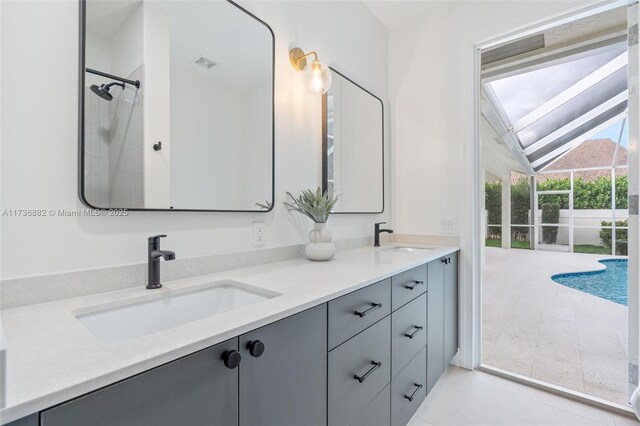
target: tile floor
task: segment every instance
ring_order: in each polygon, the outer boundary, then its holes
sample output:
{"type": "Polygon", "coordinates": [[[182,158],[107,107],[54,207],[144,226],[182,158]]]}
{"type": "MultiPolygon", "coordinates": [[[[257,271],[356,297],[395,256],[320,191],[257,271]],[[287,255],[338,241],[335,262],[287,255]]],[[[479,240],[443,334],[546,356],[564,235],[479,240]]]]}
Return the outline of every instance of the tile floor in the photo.
{"type": "Polygon", "coordinates": [[[555,283],[550,277],[556,273],[594,270],[604,267],[596,261],[610,256],[492,248],[486,248],[483,275],[482,363],[622,404],[627,404],[627,307],[555,283]]]}
{"type": "Polygon", "coordinates": [[[583,425],[636,426],[640,425],[635,419],[619,415],[521,384],[480,371],[471,371],[451,366],[439,381],[418,410],[408,425],[412,426],[451,425],[508,425],[512,426],[529,425],[583,425]]]}

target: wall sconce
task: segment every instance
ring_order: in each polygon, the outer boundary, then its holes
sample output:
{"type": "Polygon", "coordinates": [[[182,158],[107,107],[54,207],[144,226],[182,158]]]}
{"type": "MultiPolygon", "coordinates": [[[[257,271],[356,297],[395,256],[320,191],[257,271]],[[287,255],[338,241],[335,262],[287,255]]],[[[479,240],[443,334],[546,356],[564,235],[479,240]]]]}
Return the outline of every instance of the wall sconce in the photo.
{"type": "Polygon", "coordinates": [[[305,84],[308,91],[312,94],[324,94],[330,88],[332,80],[332,75],[330,69],[323,63],[319,62],[317,53],[313,51],[305,54],[302,49],[295,47],[290,50],[289,55],[292,66],[298,71],[305,71],[305,84]],[[308,63],[307,56],[314,55],[314,60],[308,63]]]}

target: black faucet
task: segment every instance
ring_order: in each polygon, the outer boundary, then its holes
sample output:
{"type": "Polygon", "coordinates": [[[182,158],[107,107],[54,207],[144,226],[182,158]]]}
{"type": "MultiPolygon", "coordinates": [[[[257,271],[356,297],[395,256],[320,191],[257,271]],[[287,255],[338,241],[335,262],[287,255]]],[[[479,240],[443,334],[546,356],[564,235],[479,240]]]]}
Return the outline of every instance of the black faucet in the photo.
{"type": "Polygon", "coordinates": [[[175,259],[175,254],[173,251],[165,250],[160,250],[160,238],[167,236],[165,235],[156,235],[148,238],[148,283],[146,287],[148,289],[155,289],[163,287],[160,281],[160,257],[166,261],[170,261],[175,259]]]}
{"type": "Polygon", "coordinates": [[[389,229],[380,229],[380,225],[387,223],[385,222],[381,222],[379,223],[375,223],[374,228],[374,247],[379,247],[380,245],[380,240],[379,242],[380,237],[380,233],[386,232],[387,233],[393,233],[393,230],[389,229]]]}

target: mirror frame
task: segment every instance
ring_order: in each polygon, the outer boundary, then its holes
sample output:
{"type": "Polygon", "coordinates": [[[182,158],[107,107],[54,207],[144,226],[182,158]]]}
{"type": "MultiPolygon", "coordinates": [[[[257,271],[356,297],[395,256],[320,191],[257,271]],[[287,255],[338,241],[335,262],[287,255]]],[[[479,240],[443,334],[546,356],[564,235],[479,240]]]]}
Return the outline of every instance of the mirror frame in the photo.
{"type": "MultiPolygon", "coordinates": [[[[381,147],[381,158],[382,178],[380,183],[382,191],[382,205],[380,211],[350,211],[336,212],[332,211],[331,214],[383,214],[385,207],[385,137],[384,114],[384,102],[380,98],[332,67],[329,67],[332,73],[336,74],[348,81],[371,96],[379,101],[381,105],[382,140],[381,147]]],[[[322,96],[322,189],[324,193],[328,188],[327,182],[328,168],[327,156],[326,154],[328,141],[327,122],[327,91],[322,96]]]]}
{"type": "Polygon", "coordinates": [[[87,0],[79,0],[79,64],[78,121],[78,193],[80,201],[88,208],[99,210],[153,211],[177,212],[215,212],[238,213],[267,213],[273,210],[275,202],[275,36],[271,27],[265,22],[247,10],[231,0],[226,0],[231,6],[237,8],[270,31],[272,51],[271,55],[272,65],[271,70],[272,74],[271,103],[272,116],[271,125],[271,196],[271,209],[247,210],[199,209],[191,209],[169,208],[165,209],[157,208],[134,208],[112,207],[98,207],[91,204],[85,197],[85,184],[84,180],[85,166],[85,145],[84,141],[85,119],[84,108],[86,57],[85,53],[86,41],[86,6],[87,0]]]}

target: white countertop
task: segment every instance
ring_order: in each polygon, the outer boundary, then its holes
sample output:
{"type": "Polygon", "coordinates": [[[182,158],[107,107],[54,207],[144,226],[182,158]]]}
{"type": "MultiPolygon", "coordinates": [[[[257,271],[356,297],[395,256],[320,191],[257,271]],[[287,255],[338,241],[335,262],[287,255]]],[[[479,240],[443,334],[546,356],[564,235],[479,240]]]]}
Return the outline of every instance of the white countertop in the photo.
{"type": "Polygon", "coordinates": [[[331,262],[313,262],[302,258],[163,283],[163,288],[156,290],[146,290],[142,282],[139,287],[5,310],[1,312],[7,352],[6,407],[0,410],[0,424],[4,424],[68,400],[291,315],[458,250],[452,247],[441,247],[413,252],[398,251],[387,245],[379,248],[367,247],[338,252],[331,262]],[[230,279],[283,294],[255,304],[124,342],[107,344],[96,339],[71,313],[78,309],[121,301],[154,293],[167,292],[225,279],[230,279]]]}

